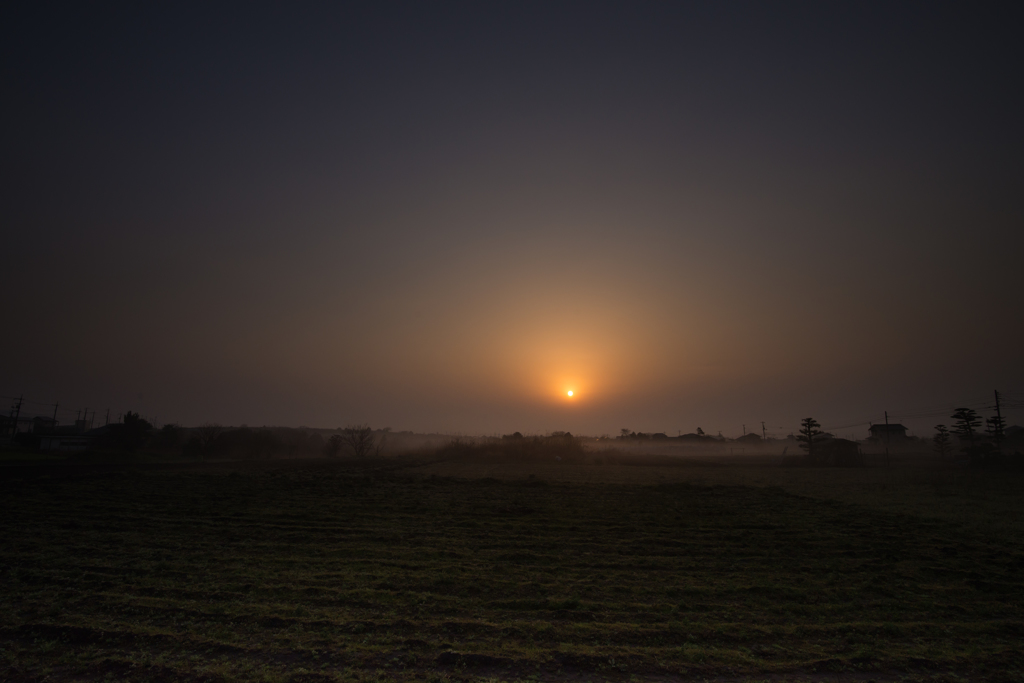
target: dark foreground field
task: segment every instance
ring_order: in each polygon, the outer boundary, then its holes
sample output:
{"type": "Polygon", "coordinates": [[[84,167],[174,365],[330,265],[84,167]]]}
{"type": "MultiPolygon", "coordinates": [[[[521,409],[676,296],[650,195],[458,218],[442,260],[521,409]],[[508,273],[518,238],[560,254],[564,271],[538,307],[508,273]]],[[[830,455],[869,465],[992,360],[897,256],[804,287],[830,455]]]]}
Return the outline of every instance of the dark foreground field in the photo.
{"type": "Polygon", "coordinates": [[[241,471],[137,469],[4,471],[0,491],[0,666],[3,680],[316,681],[341,680],[812,680],[816,681],[1017,680],[1024,678],[1024,546],[1013,533],[986,534],[953,521],[814,497],[765,486],[569,483],[534,478],[473,480],[430,476],[429,469],[312,463],[241,471]]]}

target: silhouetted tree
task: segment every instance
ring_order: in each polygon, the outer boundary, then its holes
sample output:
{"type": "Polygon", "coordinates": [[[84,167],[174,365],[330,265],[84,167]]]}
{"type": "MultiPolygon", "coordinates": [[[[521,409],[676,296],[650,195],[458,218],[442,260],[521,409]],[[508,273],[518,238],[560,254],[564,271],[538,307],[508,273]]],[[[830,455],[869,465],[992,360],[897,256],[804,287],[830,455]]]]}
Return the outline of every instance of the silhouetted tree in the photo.
{"type": "Polygon", "coordinates": [[[957,408],[951,417],[954,421],[954,426],[953,431],[959,438],[968,440],[969,450],[973,455],[975,448],[974,436],[982,421],[974,410],[967,408],[957,408]]]}
{"type": "Polygon", "coordinates": [[[330,437],[326,442],[324,450],[326,455],[330,457],[336,457],[340,455],[344,445],[341,435],[335,434],[330,437]]]}
{"type": "Polygon", "coordinates": [[[181,445],[184,430],[178,424],[170,423],[165,425],[160,429],[159,436],[159,441],[160,445],[169,448],[174,448],[181,445]]]}
{"type": "Polygon", "coordinates": [[[379,444],[375,449],[373,430],[366,424],[343,428],[340,435],[343,445],[352,451],[353,455],[360,457],[365,457],[372,453],[379,454],[381,446],[379,444]]]}
{"type": "Polygon", "coordinates": [[[1005,420],[1000,414],[986,419],[986,433],[989,435],[997,450],[1000,448],[1001,444],[1005,437],[1005,420]]]}
{"type": "Polygon", "coordinates": [[[223,428],[219,424],[213,423],[205,423],[196,428],[196,436],[198,440],[199,450],[200,455],[205,456],[211,452],[213,445],[217,438],[223,432],[223,428]]]}
{"type": "Polygon", "coordinates": [[[825,433],[817,428],[821,426],[817,421],[810,417],[801,420],[802,427],[799,431],[800,435],[796,438],[800,443],[800,447],[806,449],[809,457],[813,457],[814,453],[814,444],[817,437],[821,436],[825,433]]]}
{"type": "Polygon", "coordinates": [[[705,432],[701,429],[703,428],[698,427],[696,431],[696,434],[699,436],[704,436],[705,434],[705,432]]]}
{"type": "Polygon", "coordinates": [[[115,425],[113,433],[118,446],[126,451],[133,452],[143,446],[149,433],[153,429],[152,425],[138,414],[128,411],[124,416],[121,424],[115,425]]]}
{"type": "Polygon", "coordinates": [[[945,424],[935,425],[936,434],[933,438],[933,443],[934,449],[940,456],[945,457],[949,451],[951,440],[949,431],[945,424]]]}

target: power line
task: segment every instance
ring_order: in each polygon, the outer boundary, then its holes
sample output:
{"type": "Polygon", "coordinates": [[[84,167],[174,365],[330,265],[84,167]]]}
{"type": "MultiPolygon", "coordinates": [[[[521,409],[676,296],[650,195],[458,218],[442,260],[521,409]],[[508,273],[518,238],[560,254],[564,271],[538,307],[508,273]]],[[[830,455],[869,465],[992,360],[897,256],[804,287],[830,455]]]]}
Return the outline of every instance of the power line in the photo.
{"type": "Polygon", "coordinates": [[[855,423],[838,426],[831,426],[824,428],[826,432],[827,431],[836,431],[865,425],[869,425],[873,423],[872,421],[868,420],[863,420],[865,421],[855,423]]]}

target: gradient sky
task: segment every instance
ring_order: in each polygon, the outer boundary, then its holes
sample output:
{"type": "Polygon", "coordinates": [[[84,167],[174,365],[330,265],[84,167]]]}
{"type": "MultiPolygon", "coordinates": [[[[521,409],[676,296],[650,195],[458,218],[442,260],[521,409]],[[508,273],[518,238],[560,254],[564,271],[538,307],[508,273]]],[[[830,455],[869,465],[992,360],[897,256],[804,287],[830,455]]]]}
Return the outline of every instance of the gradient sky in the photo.
{"type": "MultiPolygon", "coordinates": [[[[338,426],[361,422],[398,429],[471,433],[532,432],[704,431],[734,436],[766,419],[769,432],[784,435],[810,414],[829,428],[879,420],[887,409],[922,434],[942,418],[906,416],[986,401],[993,390],[1024,391],[1022,248],[1024,244],[1024,13],[1010,3],[506,3],[52,4],[6,2],[0,13],[3,97],[0,172],[4,305],[0,394],[105,411],[139,410],[161,422],[338,426]]],[[[838,433],[867,436],[859,425],[838,433]]]]}

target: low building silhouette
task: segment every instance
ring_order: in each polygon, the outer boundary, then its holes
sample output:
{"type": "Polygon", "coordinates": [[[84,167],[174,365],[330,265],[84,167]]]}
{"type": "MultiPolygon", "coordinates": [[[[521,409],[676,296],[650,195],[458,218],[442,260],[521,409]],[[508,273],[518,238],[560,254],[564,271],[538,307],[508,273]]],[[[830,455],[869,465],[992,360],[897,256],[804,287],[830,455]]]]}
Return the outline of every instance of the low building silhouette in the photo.
{"type": "Polygon", "coordinates": [[[840,467],[850,467],[863,466],[866,462],[857,442],[840,438],[828,437],[816,442],[814,457],[822,464],[840,467]]]}
{"type": "Polygon", "coordinates": [[[884,441],[887,439],[891,441],[903,440],[907,439],[907,428],[901,424],[872,424],[869,429],[870,434],[869,438],[884,441]]]}

